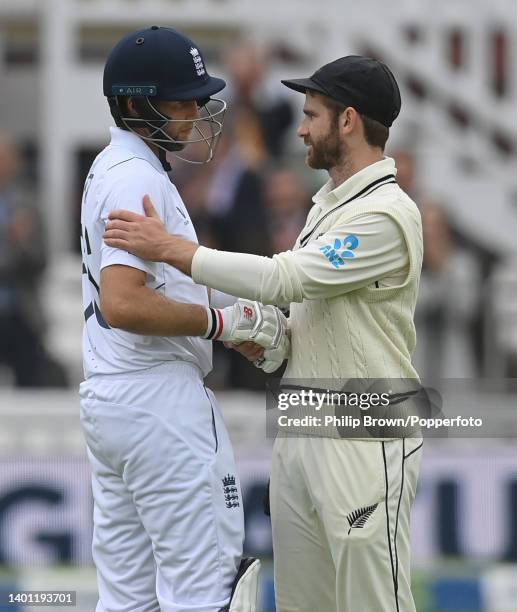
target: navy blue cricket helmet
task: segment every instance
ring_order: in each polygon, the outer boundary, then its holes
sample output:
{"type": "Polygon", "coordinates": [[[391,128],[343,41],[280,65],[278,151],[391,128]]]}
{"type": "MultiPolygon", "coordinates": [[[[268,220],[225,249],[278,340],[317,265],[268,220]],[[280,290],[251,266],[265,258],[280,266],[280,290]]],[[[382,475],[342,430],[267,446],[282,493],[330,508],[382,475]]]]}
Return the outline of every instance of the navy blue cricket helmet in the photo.
{"type": "Polygon", "coordinates": [[[226,105],[225,101],[211,98],[225,87],[225,80],[209,75],[201,52],[192,40],[170,27],[153,26],[127,35],[118,42],[109,54],[104,70],[103,91],[108,100],[111,112],[118,126],[138,134],[144,140],[152,143],[163,151],[177,152],[185,148],[188,144],[204,142],[208,148],[207,157],[200,164],[212,159],[217,141],[221,133],[226,105]],[[163,130],[168,124],[185,120],[177,120],[162,113],[152,104],[155,100],[178,101],[196,101],[200,109],[200,118],[192,120],[195,137],[188,140],[176,140],[163,130]],[[137,116],[124,116],[128,112],[121,103],[121,97],[132,97],[137,116]],[[135,132],[135,128],[146,128],[146,136],[141,131],[135,132]]]}

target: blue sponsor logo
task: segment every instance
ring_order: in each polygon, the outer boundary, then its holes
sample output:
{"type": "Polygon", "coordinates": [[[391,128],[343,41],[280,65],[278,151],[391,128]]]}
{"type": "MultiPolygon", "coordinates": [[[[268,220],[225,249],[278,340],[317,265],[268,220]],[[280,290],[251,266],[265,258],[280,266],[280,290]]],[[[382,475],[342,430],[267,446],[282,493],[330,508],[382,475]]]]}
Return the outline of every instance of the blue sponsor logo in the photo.
{"type": "Polygon", "coordinates": [[[358,247],[359,243],[357,236],[353,235],[348,235],[342,240],[336,238],[333,245],[325,245],[319,249],[333,266],[338,269],[344,265],[346,259],[354,258],[355,256],[354,250],[358,247]]]}

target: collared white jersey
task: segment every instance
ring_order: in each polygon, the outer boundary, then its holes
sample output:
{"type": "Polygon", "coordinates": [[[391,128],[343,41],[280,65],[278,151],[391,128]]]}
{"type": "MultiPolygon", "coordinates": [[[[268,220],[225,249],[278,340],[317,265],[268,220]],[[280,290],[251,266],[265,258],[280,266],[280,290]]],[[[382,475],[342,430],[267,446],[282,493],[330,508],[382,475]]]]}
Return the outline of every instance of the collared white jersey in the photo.
{"type": "Polygon", "coordinates": [[[143,214],[143,196],[148,194],[169,232],[197,242],[197,237],[188,213],[176,188],[170,181],[159,160],[143,140],[134,134],[117,128],[111,128],[111,143],[96,157],[86,180],[83,196],[81,218],[81,236],[83,259],[83,297],[85,320],[83,336],[83,356],[85,377],[142,370],[170,361],[180,360],[196,364],[205,376],[212,368],[212,343],[197,337],[165,337],[140,335],[109,327],[101,315],[99,294],[101,269],[113,265],[124,265],[144,271],[146,275],[146,286],[171,299],[182,302],[208,305],[207,289],[167,264],[145,261],[125,251],[107,246],[102,238],[110,210],[124,209],[143,214]]]}
{"type": "Polygon", "coordinates": [[[326,299],[354,291],[370,285],[376,288],[401,285],[407,276],[409,268],[409,255],[403,231],[398,222],[402,210],[394,217],[384,210],[384,204],[398,200],[404,194],[395,183],[396,170],[393,160],[386,158],[359,171],[335,189],[330,179],[316,194],[304,228],[292,249],[276,255],[271,258],[248,254],[236,254],[202,247],[197,250],[192,262],[192,277],[198,282],[228,293],[270,304],[285,306],[305,300],[326,299]],[[371,210],[355,212],[362,202],[371,203],[371,210]]]}
{"type": "Polygon", "coordinates": [[[268,304],[290,305],[291,352],[284,377],[294,379],[331,379],[338,380],[376,378],[418,378],[410,360],[416,340],[413,318],[418,291],[423,252],[420,214],[416,205],[395,183],[395,165],[392,159],[386,158],[366,167],[335,188],[330,182],[317,193],[306,224],[293,249],[268,258],[247,254],[235,254],[199,247],[192,261],[192,276],[198,282],[229,293],[268,304]]]}

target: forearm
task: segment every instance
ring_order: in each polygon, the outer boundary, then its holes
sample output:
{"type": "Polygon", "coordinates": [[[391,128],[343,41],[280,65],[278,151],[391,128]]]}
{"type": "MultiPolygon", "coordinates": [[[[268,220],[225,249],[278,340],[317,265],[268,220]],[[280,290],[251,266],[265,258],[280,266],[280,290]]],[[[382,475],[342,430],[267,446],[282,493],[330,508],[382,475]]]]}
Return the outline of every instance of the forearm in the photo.
{"type": "Polygon", "coordinates": [[[126,331],[143,335],[170,336],[202,336],[206,331],[208,322],[206,308],[200,305],[175,302],[146,287],[140,287],[129,290],[125,295],[118,296],[116,301],[108,304],[101,299],[101,310],[109,325],[126,331]]]}
{"type": "Polygon", "coordinates": [[[195,254],[199,247],[197,243],[183,239],[181,239],[181,246],[178,250],[174,236],[169,236],[168,240],[164,241],[164,246],[162,247],[160,256],[156,259],[174,267],[186,275],[191,277],[191,271],[192,261],[195,254]]]}
{"type": "Polygon", "coordinates": [[[303,300],[303,289],[296,274],[292,274],[285,266],[283,254],[271,258],[241,253],[233,253],[200,247],[196,252],[192,261],[192,277],[194,281],[224,292],[248,299],[257,300],[265,304],[285,305],[303,300]]]}
{"type": "Polygon", "coordinates": [[[234,253],[202,248],[197,251],[192,263],[192,277],[195,282],[209,286],[214,289],[225,293],[238,295],[240,297],[252,300],[260,300],[260,289],[265,270],[268,266],[268,259],[258,256],[240,253],[234,253]]]}

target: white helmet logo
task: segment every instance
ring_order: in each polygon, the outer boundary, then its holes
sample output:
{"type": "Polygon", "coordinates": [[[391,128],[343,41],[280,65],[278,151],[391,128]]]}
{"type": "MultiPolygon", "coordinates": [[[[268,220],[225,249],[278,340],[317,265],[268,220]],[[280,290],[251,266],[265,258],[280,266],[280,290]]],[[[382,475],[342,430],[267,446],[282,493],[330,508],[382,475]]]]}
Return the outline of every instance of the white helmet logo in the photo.
{"type": "Polygon", "coordinates": [[[204,75],[206,73],[203,62],[202,58],[199,53],[198,49],[194,47],[192,47],[189,52],[192,56],[194,63],[197,75],[200,76],[204,75]]]}

